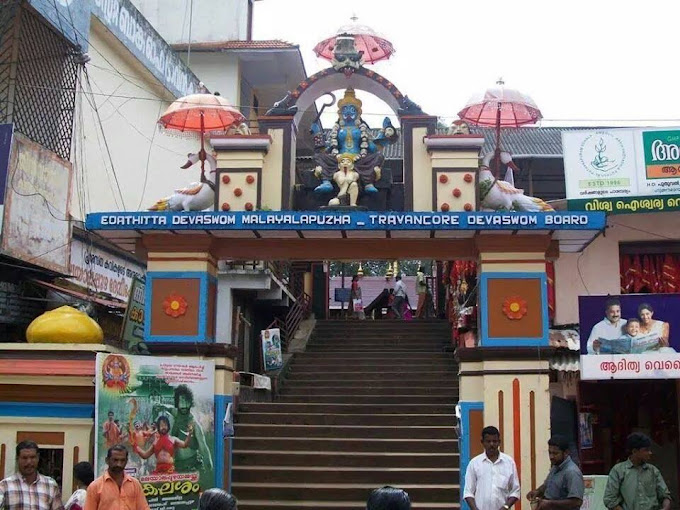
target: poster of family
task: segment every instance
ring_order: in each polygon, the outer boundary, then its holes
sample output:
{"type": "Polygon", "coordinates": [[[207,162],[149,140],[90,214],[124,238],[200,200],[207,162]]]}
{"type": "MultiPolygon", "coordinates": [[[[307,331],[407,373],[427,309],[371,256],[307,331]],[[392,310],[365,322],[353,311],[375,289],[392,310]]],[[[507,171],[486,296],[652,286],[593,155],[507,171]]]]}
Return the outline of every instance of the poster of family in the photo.
{"type": "Polygon", "coordinates": [[[619,296],[583,296],[579,298],[579,312],[581,336],[581,380],[632,379],[642,378],[653,379],[680,378],[680,294],[632,294],[619,296]]]}

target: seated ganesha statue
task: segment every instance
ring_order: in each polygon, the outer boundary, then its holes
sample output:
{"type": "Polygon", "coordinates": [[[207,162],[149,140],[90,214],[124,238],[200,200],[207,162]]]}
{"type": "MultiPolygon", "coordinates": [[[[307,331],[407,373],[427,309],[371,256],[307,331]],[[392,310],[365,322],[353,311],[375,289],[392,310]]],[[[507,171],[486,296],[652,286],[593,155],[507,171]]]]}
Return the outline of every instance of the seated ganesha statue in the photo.
{"type": "Polygon", "coordinates": [[[340,205],[342,199],[349,195],[349,206],[356,206],[360,188],[366,193],[377,193],[376,182],[380,179],[385,158],[382,153],[384,146],[395,142],[398,136],[388,117],[383,120],[383,127],[378,137],[372,138],[368,125],[362,119],[362,103],[355,95],[355,91],[351,88],[346,90],[344,96],[338,103],[338,119],[325,140],[319,124],[313,124],[312,131],[318,151],[315,155],[315,165],[314,174],[323,181],[314,191],[320,193],[332,192],[334,188],[331,181],[335,182],[339,189],[337,196],[329,201],[330,206],[340,205]]]}

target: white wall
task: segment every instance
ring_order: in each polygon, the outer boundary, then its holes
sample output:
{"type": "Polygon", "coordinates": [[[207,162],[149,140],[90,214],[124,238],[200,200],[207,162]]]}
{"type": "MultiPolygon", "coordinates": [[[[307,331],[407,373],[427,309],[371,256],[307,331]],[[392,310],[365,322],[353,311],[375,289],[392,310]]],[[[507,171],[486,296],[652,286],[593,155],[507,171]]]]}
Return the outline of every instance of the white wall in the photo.
{"type": "Polygon", "coordinates": [[[232,40],[243,40],[247,39],[248,5],[248,0],[132,0],[133,3],[168,43],[172,44],[189,42],[189,33],[190,7],[193,2],[193,13],[191,25],[191,42],[210,42],[232,40]]]}
{"type": "Polygon", "coordinates": [[[78,131],[79,121],[77,117],[74,147],[74,175],[72,189],[72,214],[81,220],[87,212],[146,209],[159,199],[199,178],[198,166],[186,171],[178,168],[185,163],[187,152],[198,152],[199,139],[191,140],[157,132],[156,122],[173,98],[129,52],[121,43],[107,32],[98,20],[93,16],[90,33],[90,61],[87,65],[94,95],[82,94],[82,134],[78,131]],[[124,202],[123,208],[95,113],[85,96],[96,103],[124,202]],[[148,177],[145,189],[144,184],[148,161],[148,177]]]}
{"type": "Polygon", "coordinates": [[[619,243],[639,241],[658,242],[680,240],[680,230],[679,213],[675,212],[655,213],[609,216],[605,233],[599,237],[581,254],[562,254],[555,264],[556,312],[555,324],[578,323],[578,295],[595,295],[620,294],[619,243]]]}
{"type": "MultiPolygon", "coordinates": [[[[239,85],[240,79],[239,62],[238,57],[235,53],[207,52],[192,52],[190,59],[190,66],[195,75],[199,77],[206,87],[212,92],[219,92],[221,96],[228,100],[230,104],[240,106],[240,89],[239,85]]],[[[182,53],[181,56],[186,63],[186,53],[182,53]]]]}

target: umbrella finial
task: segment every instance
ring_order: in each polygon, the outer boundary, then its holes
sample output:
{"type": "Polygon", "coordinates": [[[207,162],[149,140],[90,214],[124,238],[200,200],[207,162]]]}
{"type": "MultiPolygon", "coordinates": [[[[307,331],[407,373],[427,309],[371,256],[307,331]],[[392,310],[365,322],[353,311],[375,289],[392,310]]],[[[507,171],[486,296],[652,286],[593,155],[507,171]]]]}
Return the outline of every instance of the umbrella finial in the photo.
{"type": "Polygon", "coordinates": [[[356,13],[352,13],[352,17],[351,15],[350,20],[354,23],[356,23],[358,20],[359,19],[356,13]]]}
{"type": "Polygon", "coordinates": [[[497,85],[501,85],[501,86],[505,84],[505,83],[502,77],[499,77],[496,83],[497,85]]]}

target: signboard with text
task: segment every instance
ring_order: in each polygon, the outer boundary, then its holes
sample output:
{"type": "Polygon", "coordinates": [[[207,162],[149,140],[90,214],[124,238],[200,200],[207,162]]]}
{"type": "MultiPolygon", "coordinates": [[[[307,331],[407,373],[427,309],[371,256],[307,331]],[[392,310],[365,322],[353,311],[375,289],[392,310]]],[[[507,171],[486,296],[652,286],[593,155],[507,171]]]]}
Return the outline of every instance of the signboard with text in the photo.
{"type": "Polygon", "coordinates": [[[132,281],[127,307],[121,330],[121,339],[124,345],[129,349],[139,343],[144,341],[145,299],[145,293],[146,287],[145,282],[135,277],[132,281]]]}
{"type": "Polygon", "coordinates": [[[123,301],[127,301],[134,278],[144,278],[145,269],[142,265],[78,238],[73,238],[71,243],[70,274],[76,283],[96,293],[105,293],[123,301]]]}
{"type": "Polygon", "coordinates": [[[562,136],[566,189],[569,210],[602,211],[615,214],[680,210],[680,129],[608,129],[584,131],[563,131],[562,136]]]}
{"type": "Polygon", "coordinates": [[[630,379],[680,379],[680,294],[628,294],[620,296],[579,296],[579,317],[581,333],[581,380],[630,379]]]}
{"type": "Polygon", "coordinates": [[[185,359],[100,353],[96,357],[95,454],[95,472],[100,476],[106,468],[105,458],[109,447],[122,443],[129,449],[129,454],[126,472],[140,481],[151,510],[191,510],[196,509],[200,493],[215,486],[214,431],[214,362],[185,359]]]}
{"type": "Polygon", "coordinates": [[[196,230],[203,231],[207,229],[224,230],[429,230],[602,230],[605,226],[605,217],[603,213],[593,212],[570,213],[566,212],[393,212],[388,213],[359,211],[348,213],[330,212],[260,211],[253,212],[150,212],[90,213],[86,220],[86,228],[90,230],[196,230]]]}
{"type": "Polygon", "coordinates": [[[130,0],[93,0],[92,7],[92,12],[163,85],[177,97],[188,95],[199,91],[199,80],[168,44],[137,9],[130,0]]]}

